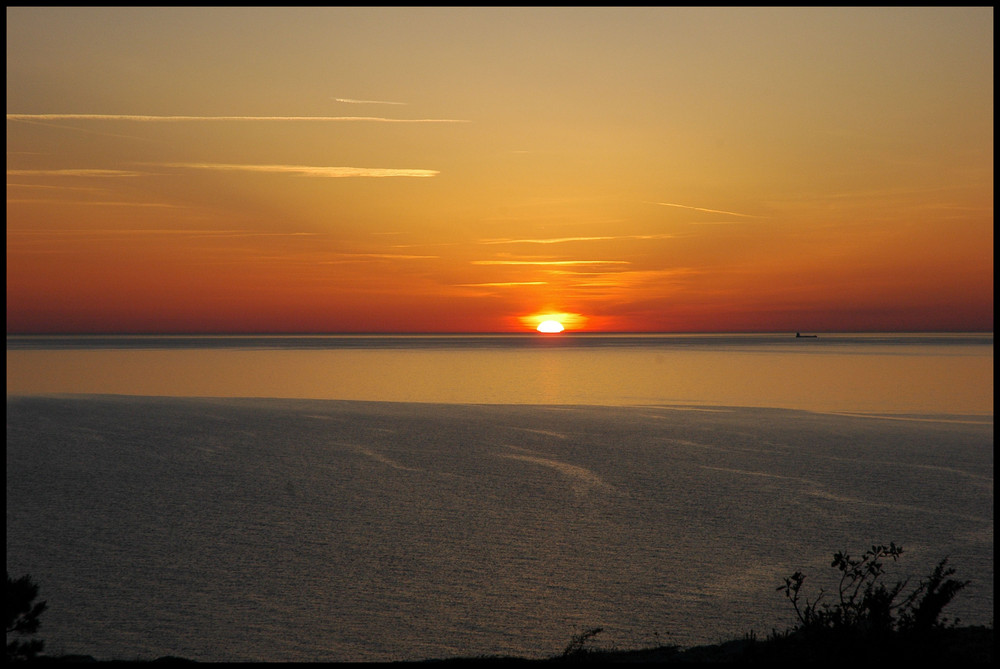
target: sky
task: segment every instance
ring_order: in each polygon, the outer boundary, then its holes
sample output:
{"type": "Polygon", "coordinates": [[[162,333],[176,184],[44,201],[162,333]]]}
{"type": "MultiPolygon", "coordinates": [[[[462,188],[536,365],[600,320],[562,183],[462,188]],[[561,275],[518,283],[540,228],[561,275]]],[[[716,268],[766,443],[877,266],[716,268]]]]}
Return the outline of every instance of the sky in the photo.
{"type": "Polygon", "coordinates": [[[571,332],[993,331],[993,8],[7,8],[7,333],[277,333],[530,332],[543,319],[559,320],[571,332]]]}

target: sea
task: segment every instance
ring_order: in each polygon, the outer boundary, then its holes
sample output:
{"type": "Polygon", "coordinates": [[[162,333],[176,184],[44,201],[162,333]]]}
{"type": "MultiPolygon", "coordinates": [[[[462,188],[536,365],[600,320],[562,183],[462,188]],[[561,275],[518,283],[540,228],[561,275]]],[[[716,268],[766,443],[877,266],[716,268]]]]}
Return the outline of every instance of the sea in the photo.
{"type": "Polygon", "coordinates": [[[7,571],[13,577],[30,574],[47,606],[39,633],[47,654],[130,660],[177,656],[200,661],[379,662],[490,656],[553,657],[581,634],[603,649],[706,644],[789,629],[797,620],[780,588],[795,570],[805,573],[804,595],[836,603],[835,551],[857,556],[890,541],[904,548],[884,578],[914,587],[944,558],[968,584],[943,613],[964,625],[993,625],[993,333],[658,334],[560,334],[556,335],[122,336],[7,336],[7,571]]]}

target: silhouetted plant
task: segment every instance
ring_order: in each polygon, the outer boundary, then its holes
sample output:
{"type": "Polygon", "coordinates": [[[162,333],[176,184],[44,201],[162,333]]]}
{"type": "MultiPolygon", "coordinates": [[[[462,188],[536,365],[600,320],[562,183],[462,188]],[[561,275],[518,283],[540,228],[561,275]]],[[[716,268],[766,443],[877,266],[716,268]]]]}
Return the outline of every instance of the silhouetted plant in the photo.
{"type": "Polygon", "coordinates": [[[947,558],[942,560],[927,579],[920,582],[911,593],[900,598],[908,583],[908,579],[889,586],[882,582],[885,560],[897,561],[904,550],[891,541],[889,545],[871,546],[859,559],[842,552],[834,553],[832,566],[841,572],[837,595],[839,600],[834,604],[820,603],[826,593],[822,588],[812,601],[803,596],[802,589],[805,579],[803,572],[795,571],[777,590],[782,591],[792,604],[799,622],[796,629],[809,633],[828,631],[866,636],[897,632],[924,631],[945,625],[946,621],[940,618],[943,609],[969,582],[947,578],[955,573],[955,569],[946,567],[947,558]]]}
{"type": "MultiPolygon", "coordinates": [[[[936,627],[947,626],[950,622],[944,618],[939,619],[944,608],[955,597],[957,593],[969,585],[970,581],[958,581],[947,577],[956,573],[953,567],[946,567],[947,558],[943,558],[926,580],[920,582],[912,597],[912,602],[901,613],[899,622],[900,628],[915,631],[923,631],[936,627]]],[[[961,620],[955,619],[950,626],[956,626],[961,620]]]]}
{"type": "MultiPolygon", "coordinates": [[[[38,594],[39,588],[31,579],[29,574],[14,580],[7,572],[6,597],[6,627],[7,635],[28,636],[35,634],[40,626],[39,616],[48,608],[46,602],[33,603],[38,594]]],[[[33,640],[23,641],[16,638],[8,641],[6,648],[7,661],[31,659],[43,650],[44,644],[42,640],[33,640]]]]}
{"type": "Polygon", "coordinates": [[[570,642],[564,650],[562,657],[567,658],[580,655],[584,653],[588,652],[587,645],[588,641],[602,632],[604,628],[598,627],[583,632],[572,637],[570,642]]]}

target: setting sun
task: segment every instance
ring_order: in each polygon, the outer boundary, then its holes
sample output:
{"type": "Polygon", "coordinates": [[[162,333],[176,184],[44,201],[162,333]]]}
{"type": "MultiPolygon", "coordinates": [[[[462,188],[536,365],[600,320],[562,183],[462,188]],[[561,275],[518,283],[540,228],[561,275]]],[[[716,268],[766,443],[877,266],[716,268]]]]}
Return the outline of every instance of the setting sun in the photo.
{"type": "Polygon", "coordinates": [[[524,327],[543,333],[558,333],[568,329],[575,331],[585,328],[589,319],[580,314],[552,309],[545,309],[529,315],[520,316],[519,319],[524,327]]]}

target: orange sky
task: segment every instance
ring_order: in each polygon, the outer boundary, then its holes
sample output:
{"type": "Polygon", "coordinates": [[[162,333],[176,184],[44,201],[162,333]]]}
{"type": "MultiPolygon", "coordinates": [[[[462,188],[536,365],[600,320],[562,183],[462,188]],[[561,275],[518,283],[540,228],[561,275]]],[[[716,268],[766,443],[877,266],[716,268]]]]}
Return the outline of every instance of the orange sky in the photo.
{"type": "Polygon", "coordinates": [[[7,332],[494,332],[531,330],[544,315],[559,314],[568,331],[993,331],[993,8],[695,8],[456,8],[149,9],[7,8],[7,332]]]}

